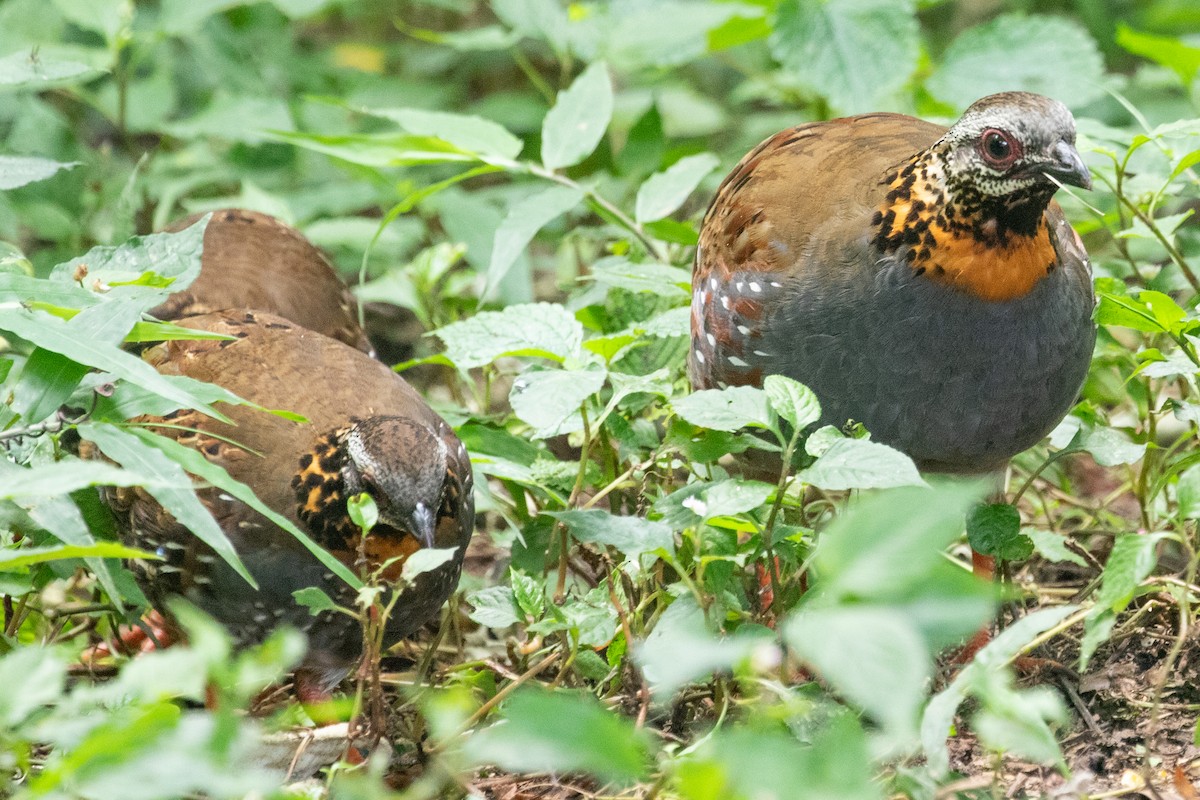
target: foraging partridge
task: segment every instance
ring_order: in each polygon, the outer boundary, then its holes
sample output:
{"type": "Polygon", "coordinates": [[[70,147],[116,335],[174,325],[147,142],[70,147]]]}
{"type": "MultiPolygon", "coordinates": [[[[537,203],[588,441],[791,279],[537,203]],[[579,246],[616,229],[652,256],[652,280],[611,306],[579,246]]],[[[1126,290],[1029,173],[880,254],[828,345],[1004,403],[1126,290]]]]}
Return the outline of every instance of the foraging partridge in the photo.
{"type": "Polygon", "coordinates": [[[810,386],[823,404],[822,424],[864,423],[874,438],[908,453],[922,469],[970,473],[996,470],[1046,435],[1068,412],[1085,377],[1095,338],[1092,289],[1086,251],[1051,197],[1062,183],[1090,189],[1090,176],[1076,149],[1073,117],[1063,104],[1042,96],[1012,91],[979,99],[949,130],[908,116],[876,113],[799,126],[772,136],[747,155],[723,182],[704,220],[694,265],[689,372],[695,388],[760,384],[766,374],[783,374],[810,386]]]}
{"type": "MultiPolygon", "coordinates": [[[[234,426],[190,410],[137,420],[198,451],[250,487],[267,506],[292,520],[353,571],[364,576],[387,561],[425,547],[458,548],[453,560],[422,574],[403,591],[386,625],[388,644],[412,633],[435,614],[455,588],[474,519],[471,467],[466,450],[447,424],[391,369],[354,348],[264,312],[225,311],[180,320],[185,327],[232,335],[232,340],[177,340],[152,347],[142,356],[162,373],[213,382],[264,408],[293,410],[307,419],[303,424],[246,406],[220,406],[234,426]],[[347,513],[346,498],[367,491],[378,506],[379,521],[364,541],[347,513]]],[[[292,536],[240,501],[212,486],[198,492],[259,585],[257,592],[141,488],[109,489],[107,495],[129,543],[156,553],[164,560],[134,565],[155,607],[172,594],[183,595],[222,622],[240,643],[260,641],[283,622],[307,632],[310,648],[295,677],[300,700],[321,699],[347,674],[361,654],[362,633],[354,619],[328,610],[314,617],[291,594],[310,585],[322,588],[337,604],[353,607],[356,594],[292,536]]],[[[394,581],[400,573],[400,561],[384,569],[384,580],[394,581]]]]}
{"type": "MultiPolygon", "coordinates": [[[[264,213],[231,208],[214,211],[204,234],[200,274],[186,290],[170,295],[167,300],[149,312],[158,319],[171,321],[227,309],[249,309],[269,312],[369,353],[372,348],[358,321],[355,301],[324,255],[296,229],[264,213]]],[[[201,219],[205,214],[194,214],[168,225],[167,232],[181,231],[201,219]]]]}

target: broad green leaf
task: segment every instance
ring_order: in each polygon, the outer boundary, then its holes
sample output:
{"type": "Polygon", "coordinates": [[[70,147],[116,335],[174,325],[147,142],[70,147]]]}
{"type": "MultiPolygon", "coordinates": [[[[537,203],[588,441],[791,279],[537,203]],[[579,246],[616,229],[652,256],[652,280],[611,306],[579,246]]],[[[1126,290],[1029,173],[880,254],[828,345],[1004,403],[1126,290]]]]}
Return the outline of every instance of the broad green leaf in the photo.
{"type": "Polygon", "coordinates": [[[794,430],[799,431],[820,419],[821,413],[820,403],[815,394],[806,386],[792,379],[782,375],[768,375],[764,381],[763,387],[772,409],[792,426],[794,430]]]}
{"type": "Polygon", "coordinates": [[[573,166],[588,157],[600,142],[611,119],[613,110],[613,90],[607,67],[603,61],[595,61],[580,74],[569,88],[559,93],[554,107],[547,113],[542,125],[542,161],[545,168],[552,169],[573,166]]]}
{"type": "Polygon", "coordinates": [[[680,299],[690,296],[690,275],[688,271],[679,268],[657,263],[636,263],[619,256],[612,256],[601,259],[592,266],[591,277],[600,283],[634,292],[646,292],[665,297],[680,299]]]}
{"type": "Polygon", "coordinates": [[[517,772],[583,772],[605,780],[627,783],[639,780],[646,774],[649,763],[649,749],[643,734],[635,729],[630,721],[610,711],[590,694],[565,691],[554,693],[539,689],[528,688],[517,691],[502,707],[503,722],[473,734],[466,744],[466,751],[473,763],[494,765],[517,772]]]}
{"type": "Polygon", "coordinates": [[[705,520],[723,516],[730,516],[747,512],[764,507],[768,500],[775,490],[775,486],[763,482],[740,479],[732,479],[718,482],[710,486],[700,494],[700,502],[692,505],[692,510],[705,520]]]}
{"type": "Polygon", "coordinates": [[[546,600],[543,582],[514,569],[510,575],[510,583],[515,603],[522,614],[530,620],[536,621],[544,615],[546,608],[546,600]]]}
{"type": "Polygon", "coordinates": [[[778,5],[770,43],[772,53],[794,76],[820,93],[840,112],[858,112],[876,110],[881,100],[905,84],[917,66],[920,52],[919,33],[912,0],[841,0],[834,2],[819,0],[783,0],[778,5]]]}
{"type": "Polygon", "coordinates": [[[0,725],[13,732],[28,722],[30,717],[43,706],[60,700],[64,691],[68,665],[53,650],[32,644],[16,648],[0,658],[0,684],[6,688],[0,694],[0,725]]]}
{"type": "Polygon", "coordinates": [[[977,506],[970,512],[966,523],[969,542],[973,550],[981,554],[993,556],[1005,560],[1024,560],[1032,553],[1033,543],[1020,529],[1020,514],[1014,506],[1008,503],[994,503],[977,506]]]}
{"type": "MultiPolygon", "coordinates": [[[[34,498],[26,498],[17,502],[29,515],[32,520],[64,544],[83,547],[94,545],[96,541],[79,507],[67,492],[55,495],[45,495],[34,498]]],[[[84,557],[87,567],[103,587],[111,602],[123,611],[122,592],[118,589],[108,564],[104,559],[96,557],[84,557]]],[[[0,470],[2,475],[6,470],[0,470]]]]}
{"type": "Polygon", "coordinates": [[[785,639],[796,654],[811,666],[841,694],[865,711],[889,732],[897,744],[913,738],[917,732],[918,713],[925,699],[926,685],[932,674],[933,664],[924,642],[909,620],[896,610],[882,606],[855,606],[847,607],[805,608],[785,625],[785,639]]]}
{"type": "Polygon", "coordinates": [[[645,67],[670,67],[686,64],[704,56],[709,48],[709,32],[737,14],[762,14],[761,10],[745,4],[718,2],[696,2],[689,0],[657,0],[653,3],[617,4],[611,7],[615,19],[607,33],[605,54],[622,73],[645,67]]]}
{"type": "Polygon", "coordinates": [[[539,230],[551,221],[575,207],[584,197],[583,191],[574,187],[554,186],[542,190],[514,204],[496,231],[491,257],[482,294],[484,298],[499,284],[539,230]]]}
{"type": "Polygon", "coordinates": [[[89,371],[88,367],[60,354],[38,347],[32,352],[23,365],[20,378],[12,393],[11,410],[27,423],[35,423],[46,419],[57,411],[71,396],[82,379],[89,371]]]}
{"type": "Polygon", "coordinates": [[[840,439],[831,443],[811,466],[799,471],[796,476],[797,480],[827,490],[882,488],[925,485],[916,467],[908,456],[886,445],[862,439],[840,439]]]}
{"type": "Polygon", "coordinates": [[[10,571],[53,560],[95,558],[156,558],[153,554],[112,542],[100,542],[85,546],[73,545],[64,545],[0,550],[0,571],[10,571]]]}
{"type": "Polygon", "coordinates": [[[662,219],[675,211],[683,204],[699,184],[719,163],[718,158],[708,152],[681,159],[666,170],[652,175],[639,187],[635,207],[635,218],[640,223],[662,219]]]}
{"type": "Polygon", "coordinates": [[[635,645],[634,654],[656,699],[663,700],[670,698],[679,688],[693,681],[708,677],[715,671],[727,671],[750,658],[757,647],[775,647],[771,633],[750,627],[746,628],[747,633],[734,636],[720,636],[710,630],[694,598],[689,595],[676,599],[659,618],[645,641],[635,645]]]}
{"type": "MultiPolygon", "coordinates": [[[[862,726],[852,713],[839,713],[814,732],[802,722],[793,733],[782,726],[757,728],[752,725],[726,725],[688,749],[675,766],[677,790],[684,800],[791,800],[795,798],[820,798],[824,800],[878,800],[883,796],[879,782],[871,766],[872,756],[862,726]],[[803,745],[796,737],[807,733],[808,743],[803,745]]],[[[820,709],[811,714],[821,719],[820,709]]]]}
{"type": "Polygon", "coordinates": [[[329,595],[320,588],[315,585],[291,592],[297,603],[308,608],[311,614],[315,616],[326,611],[335,611],[338,607],[329,595]]]}
{"type": "Polygon", "coordinates": [[[925,85],[936,97],[962,109],[981,97],[1000,91],[1023,90],[1054,97],[1074,107],[1082,106],[1103,95],[1102,80],[1104,65],[1095,41],[1079,23],[1059,16],[1005,14],[961,33],[950,45],[925,85]]]}
{"type": "Polygon", "coordinates": [[[407,556],[402,567],[402,578],[406,581],[412,582],[420,575],[438,568],[454,559],[459,548],[422,548],[407,556]]]}
{"type": "Polygon", "coordinates": [[[815,557],[825,591],[832,598],[888,598],[922,584],[935,564],[941,562],[943,549],[960,535],[968,510],[988,488],[981,483],[965,483],[926,488],[904,488],[874,493],[854,501],[823,533],[815,557]]]}
{"type": "Polygon", "coordinates": [[[1107,426],[1084,426],[1072,443],[1090,454],[1100,466],[1110,467],[1136,463],[1145,455],[1147,444],[1130,442],[1122,432],[1107,426]]]}
{"type": "Polygon", "coordinates": [[[503,356],[529,356],[546,358],[560,363],[570,356],[579,352],[583,337],[583,327],[574,316],[561,305],[544,303],[510,306],[501,311],[479,313],[465,320],[442,327],[434,332],[446,346],[445,356],[461,371],[486,365],[503,356]]]}
{"type": "Polygon", "coordinates": [[[1160,36],[1136,31],[1123,23],[1117,23],[1116,43],[1131,53],[1144,57],[1176,72],[1185,87],[1190,85],[1200,67],[1200,49],[1186,44],[1179,38],[1168,36],[1160,36]]]}
{"type": "Polygon", "coordinates": [[[24,156],[0,156],[0,191],[9,190],[49,178],[62,170],[78,166],[80,162],[58,162],[43,158],[24,156]]]}
{"type": "Polygon", "coordinates": [[[509,402],[514,414],[520,419],[533,427],[532,438],[542,439],[582,430],[583,424],[580,408],[584,401],[599,391],[605,385],[606,371],[593,365],[583,369],[528,369],[514,380],[509,395],[509,402]]]}
{"type": "Polygon", "coordinates": [[[363,112],[395,121],[411,134],[442,139],[463,151],[506,159],[515,159],[523,149],[523,142],[498,123],[478,116],[410,108],[392,109],[364,108],[363,112]]]}
{"type": "Polygon", "coordinates": [[[994,674],[1019,654],[1023,648],[1037,636],[1057,624],[1078,609],[1074,606],[1061,606],[1040,609],[1023,617],[1002,631],[980,651],[947,687],[932,698],[926,707],[921,724],[920,736],[930,772],[936,777],[945,776],[949,769],[949,756],[945,742],[950,734],[958,708],[969,693],[977,693],[981,686],[986,688],[991,680],[989,673],[994,674]]]}
{"type": "Polygon", "coordinates": [[[1129,296],[1100,290],[1097,294],[1099,301],[1096,313],[1096,323],[1103,325],[1114,325],[1131,328],[1139,331],[1157,333],[1165,330],[1152,311],[1142,302],[1129,296]]]}
{"type": "Polygon", "coordinates": [[[41,279],[14,273],[0,272],[0,303],[27,303],[38,301],[60,307],[83,308],[101,301],[99,296],[75,284],[62,281],[41,279]]]}
{"type": "Polygon", "coordinates": [[[673,403],[674,410],[681,417],[694,425],[720,431],[732,432],[747,427],[772,428],[774,424],[766,395],[763,390],[753,387],[729,387],[731,388],[701,390],[677,399],[673,403]]]}
{"type": "Polygon", "coordinates": [[[252,586],[258,587],[223,531],[189,485],[186,489],[179,486],[191,483],[181,466],[158,450],[149,446],[130,433],[104,423],[87,423],[78,427],[81,437],[92,442],[109,458],[127,468],[141,473],[163,475],[168,482],[164,485],[146,485],[146,489],[162,507],[212,549],[252,586]]]}
{"type": "Polygon", "coordinates": [[[523,613],[517,605],[511,588],[504,586],[490,586],[467,595],[467,601],[473,609],[469,614],[470,619],[479,624],[492,629],[503,629],[511,626],[524,619],[523,613]]]}
{"type": "Polygon", "coordinates": [[[218,88],[208,106],[201,111],[185,119],[166,123],[163,127],[166,132],[183,139],[195,139],[203,137],[213,137],[246,144],[256,145],[269,140],[277,134],[291,132],[294,128],[290,110],[283,98],[270,96],[234,95],[218,88]]]}
{"type": "Polygon", "coordinates": [[[1122,534],[1116,537],[1102,575],[1102,583],[1095,599],[1096,609],[1107,609],[1118,612],[1124,609],[1132,599],[1137,587],[1150,573],[1157,562],[1156,551],[1158,543],[1166,534],[1160,533],[1122,534]]]}
{"type": "Polygon", "coordinates": [[[661,549],[673,553],[675,546],[674,535],[668,525],[638,517],[612,514],[602,509],[547,512],[548,516],[554,517],[564,523],[573,537],[581,542],[602,544],[614,547],[635,562],[641,554],[661,549]]]}
{"type": "Polygon", "coordinates": [[[1060,729],[1068,723],[1068,715],[1061,696],[1053,689],[1043,686],[1017,692],[998,680],[982,695],[983,706],[971,719],[971,727],[990,750],[1018,755],[1037,762],[1066,768],[1055,734],[1047,723],[1053,721],[1060,729]]]}
{"type": "Polygon", "coordinates": [[[63,85],[84,82],[96,77],[105,72],[88,65],[71,61],[48,59],[33,51],[26,50],[12,53],[0,58],[0,91],[16,89],[28,89],[34,91],[41,91],[63,85]]]}

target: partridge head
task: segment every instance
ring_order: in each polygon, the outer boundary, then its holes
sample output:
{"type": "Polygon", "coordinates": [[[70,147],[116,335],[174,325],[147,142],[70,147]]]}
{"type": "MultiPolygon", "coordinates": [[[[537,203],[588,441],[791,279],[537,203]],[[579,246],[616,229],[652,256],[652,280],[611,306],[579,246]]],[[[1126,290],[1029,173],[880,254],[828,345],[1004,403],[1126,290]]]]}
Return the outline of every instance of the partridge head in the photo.
{"type": "MultiPolygon", "coordinates": [[[[304,327],[339,340],[368,353],[372,349],[358,321],[355,301],[323,253],[296,229],[267,214],[235,208],[214,210],[204,233],[201,272],[188,288],[174,294],[149,313],[160,320],[173,320],[229,309],[254,309],[273,313],[304,327]]],[[[181,231],[201,219],[205,214],[194,214],[168,225],[167,232],[181,231]]]]}
{"type": "MultiPolygon", "coordinates": [[[[403,587],[385,628],[389,644],[412,633],[436,614],[456,585],[474,522],[471,467],[465,448],[445,422],[393,370],[348,345],[261,311],[224,311],[179,320],[184,327],[230,335],[232,340],[173,340],[148,349],[143,357],[161,372],[215,383],[264,408],[286,409],[305,417],[302,423],[247,406],[220,406],[232,425],[189,410],[137,420],[197,451],[251,488],[263,503],[300,526],[314,541],[363,578],[376,574],[389,583],[399,579],[404,558],[423,547],[454,548],[454,558],[403,587]],[[379,521],[366,536],[350,517],[346,501],[366,491],[379,509],[379,521]]],[[[327,611],[314,617],[292,597],[294,591],[316,585],[340,605],[353,607],[356,594],[293,536],[239,500],[212,486],[197,492],[260,587],[256,591],[143,489],[109,489],[107,496],[128,542],[158,554],[162,560],[133,565],[150,599],[161,611],[168,596],[183,595],[222,622],[240,642],[261,641],[282,622],[308,633],[309,652],[295,675],[301,699],[319,697],[346,675],[361,654],[362,634],[353,618],[327,611]]]]}
{"type": "Polygon", "coordinates": [[[1062,103],[1036,94],[1010,92],[982,98],[948,129],[903,115],[876,113],[798,126],[774,135],[746,156],[723,182],[704,220],[693,275],[691,378],[696,388],[760,384],[765,374],[784,374],[812,387],[822,403],[824,424],[864,423],[875,438],[903,450],[925,469],[971,472],[993,471],[1046,435],[1067,413],[1086,374],[1096,334],[1090,317],[1094,303],[1086,251],[1051,196],[1064,184],[1090,189],[1090,176],[1075,147],[1074,119],[1062,103]]]}

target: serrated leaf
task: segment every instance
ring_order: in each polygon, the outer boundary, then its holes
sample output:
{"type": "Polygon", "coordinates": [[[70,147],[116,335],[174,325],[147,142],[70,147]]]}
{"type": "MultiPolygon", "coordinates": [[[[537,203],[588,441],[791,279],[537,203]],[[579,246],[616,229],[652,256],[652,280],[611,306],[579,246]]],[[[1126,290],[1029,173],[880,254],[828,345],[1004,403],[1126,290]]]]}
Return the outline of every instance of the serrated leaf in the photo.
{"type": "Polygon", "coordinates": [[[612,117],[613,105],[612,86],[605,61],[594,61],[577,77],[569,88],[559,93],[555,104],[544,119],[542,129],[542,162],[547,169],[556,169],[572,166],[583,160],[593,152],[603,136],[612,117]]]}
{"type": "Polygon", "coordinates": [[[496,231],[482,296],[486,298],[489,294],[502,280],[539,230],[554,219],[575,207],[584,198],[584,193],[576,187],[552,186],[527,197],[512,206],[496,231]]]}
{"type": "Polygon", "coordinates": [[[1006,14],[962,32],[950,45],[925,85],[938,98],[963,109],[976,99],[995,92],[1014,90],[1030,91],[1059,99],[1074,107],[1083,106],[1104,94],[1099,77],[1104,74],[1104,65],[1095,41],[1079,23],[1059,16],[1006,14]]]}
{"type": "Polygon", "coordinates": [[[839,439],[831,443],[812,465],[798,472],[796,476],[797,480],[827,490],[882,488],[926,485],[915,465],[908,456],[886,445],[862,439],[839,439]]]}
{"type": "Polygon", "coordinates": [[[510,583],[514,599],[518,608],[529,619],[536,621],[542,617],[546,609],[545,593],[542,584],[524,573],[514,570],[510,576],[510,583]]]}
{"type": "Polygon", "coordinates": [[[560,305],[545,303],[510,306],[495,312],[481,312],[468,319],[445,326],[433,332],[446,344],[446,356],[458,369],[465,370],[486,365],[503,356],[531,356],[547,358],[559,362],[579,352],[583,337],[583,327],[573,315],[560,305]]]}
{"type": "Polygon", "coordinates": [[[838,2],[820,2],[816,0],[785,0],[779,4],[769,43],[774,56],[797,77],[824,96],[838,111],[853,112],[876,110],[881,99],[905,84],[917,65],[920,50],[918,25],[911,0],[842,0],[838,2]]]}
{"type": "Polygon", "coordinates": [[[681,299],[690,296],[690,272],[679,268],[657,263],[636,263],[622,257],[612,256],[601,259],[592,266],[591,277],[600,283],[634,292],[646,292],[665,297],[681,299]]]}
{"type": "Polygon", "coordinates": [[[509,396],[509,402],[514,414],[520,419],[533,427],[532,438],[543,439],[584,429],[580,410],[581,404],[604,386],[607,372],[603,369],[593,365],[585,369],[551,370],[527,370],[514,380],[509,396]]]}
{"type": "Polygon", "coordinates": [[[819,420],[821,415],[820,403],[815,394],[806,386],[788,377],[781,375],[769,375],[764,380],[763,387],[772,409],[798,431],[819,420]]]}
{"type": "Polygon", "coordinates": [[[1148,445],[1131,442],[1120,432],[1106,425],[1082,430],[1075,440],[1075,444],[1092,455],[1096,462],[1102,466],[1109,467],[1135,463],[1142,458],[1148,445]]]}
{"type": "Polygon", "coordinates": [[[635,217],[638,223],[650,222],[664,218],[679,208],[705,177],[720,163],[716,156],[707,152],[682,158],[666,170],[650,176],[638,189],[635,206],[635,217]]]}
{"type": "Polygon", "coordinates": [[[474,608],[469,614],[470,619],[483,626],[495,629],[502,629],[512,626],[523,619],[523,614],[516,602],[512,589],[505,586],[491,586],[467,595],[467,602],[474,608]]]}
{"type": "Polygon", "coordinates": [[[532,772],[583,772],[605,780],[628,782],[639,780],[646,774],[649,761],[649,751],[644,737],[628,720],[611,712],[590,695],[576,692],[551,693],[540,689],[520,689],[502,708],[503,723],[475,733],[466,743],[466,751],[473,763],[497,765],[508,770],[532,772]]]}
{"type": "Polygon", "coordinates": [[[969,542],[973,550],[983,555],[987,555],[1006,560],[1024,560],[1032,553],[1033,543],[1020,529],[1020,514],[1014,506],[1008,503],[994,503],[974,507],[968,516],[966,524],[969,542]]]}
{"type": "Polygon", "coordinates": [[[43,158],[24,156],[0,156],[0,191],[13,189],[52,177],[60,171],[78,166],[81,162],[58,162],[43,158]]]}
{"type": "Polygon", "coordinates": [[[747,427],[772,428],[773,422],[766,394],[756,387],[740,386],[721,389],[701,390],[674,400],[673,405],[676,414],[694,425],[720,431],[732,432],[747,427]]]}

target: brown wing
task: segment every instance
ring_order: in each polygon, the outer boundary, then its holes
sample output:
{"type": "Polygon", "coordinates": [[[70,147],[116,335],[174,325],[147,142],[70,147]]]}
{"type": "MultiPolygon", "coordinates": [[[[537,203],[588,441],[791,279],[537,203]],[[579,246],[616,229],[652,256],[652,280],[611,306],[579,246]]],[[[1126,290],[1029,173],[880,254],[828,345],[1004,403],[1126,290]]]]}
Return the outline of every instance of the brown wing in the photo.
{"type": "MultiPolygon", "coordinates": [[[[268,215],[240,209],[225,209],[214,212],[204,236],[201,274],[188,289],[172,295],[150,313],[159,319],[172,320],[228,309],[255,309],[271,312],[370,354],[372,348],[358,322],[355,301],[324,255],[297,230],[268,215]]],[[[180,231],[199,220],[203,215],[196,214],[169,225],[167,231],[180,231]]]]}
{"type": "Polygon", "coordinates": [[[905,115],[878,113],[803,125],[775,134],[744,157],[720,186],[703,222],[693,270],[692,338],[689,372],[697,389],[729,384],[758,384],[763,376],[742,357],[752,351],[771,298],[784,291],[787,279],[808,270],[861,270],[868,275],[874,266],[867,254],[868,224],[884,193],[882,181],[888,171],[936,141],[946,129],[905,115]]]}

